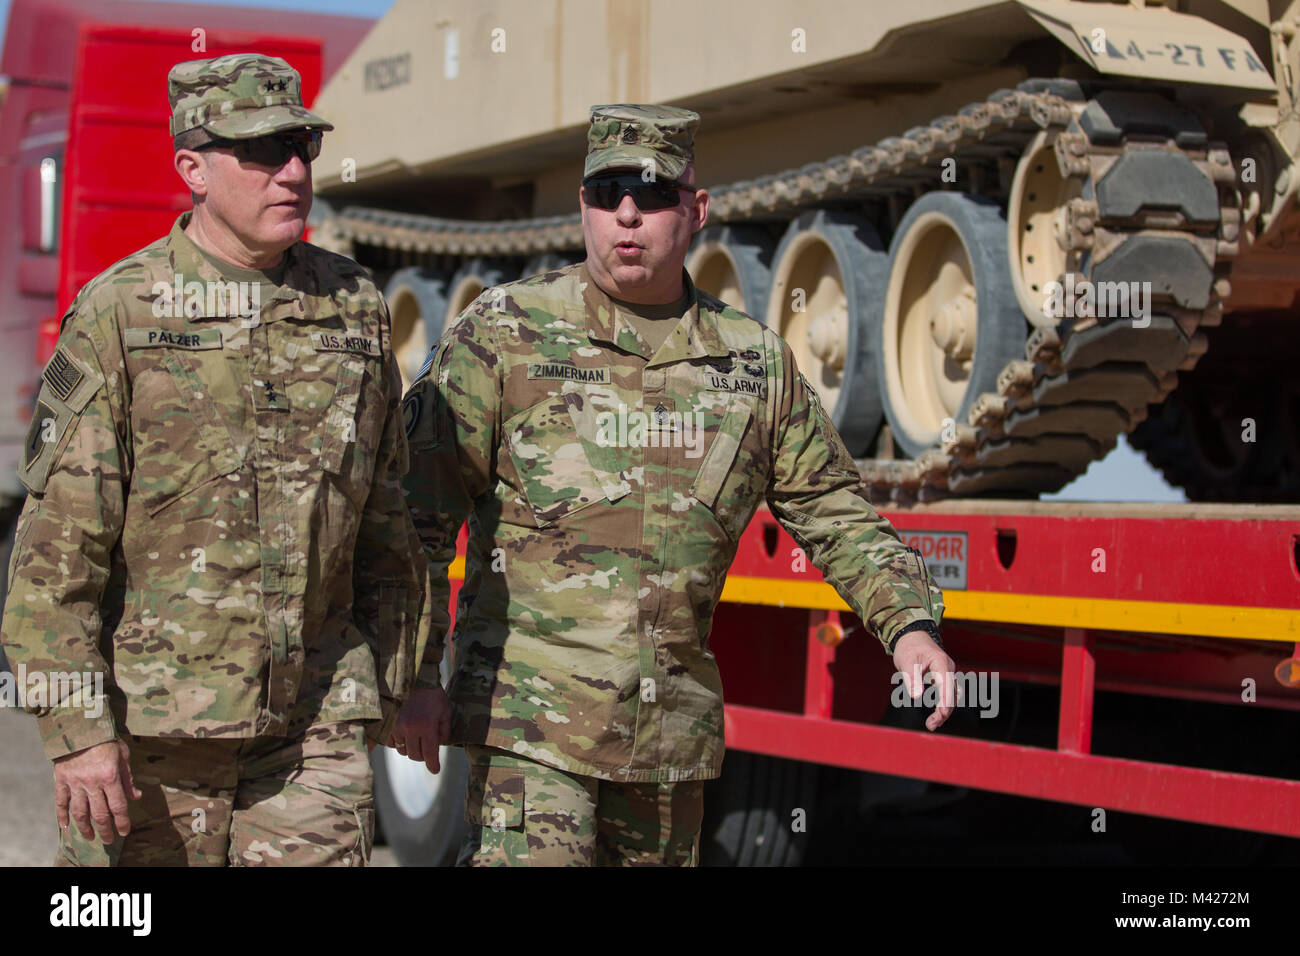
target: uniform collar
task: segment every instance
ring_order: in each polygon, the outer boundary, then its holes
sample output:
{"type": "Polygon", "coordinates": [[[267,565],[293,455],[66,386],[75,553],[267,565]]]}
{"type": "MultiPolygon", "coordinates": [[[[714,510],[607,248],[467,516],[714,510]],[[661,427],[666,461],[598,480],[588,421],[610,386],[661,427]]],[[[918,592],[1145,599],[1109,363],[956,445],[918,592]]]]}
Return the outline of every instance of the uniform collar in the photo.
{"type": "MultiPolygon", "coordinates": [[[[191,219],[193,212],[187,211],[179,216],[173,225],[167,241],[171,266],[175,274],[183,277],[184,284],[194,281],[203,283],[227,281],[184,231],[191,219]]],[[[296,243],[286,251],[285,268],[281,287],[270,300],[261,302],[263,318],[270,319],[273,314],[267,308],[268,304],[290,301],[302,294],[301,290],[306,290],[306,278],[303,259],[298,250],[301,243],[296,243]]],[[[224,317],[206,314],[192,317],[192,322],[224,317]]]]}
{"type": "Polygon", "coordinates": [[[688,308],[659,350],[651,357],[648,346],[611,299],[592,279],[584,261],[579,268],[579,280],[585,307],[588,336],[593,343],[604,343],[649,360],[648,365],[659,365],[698,358],[727,358],[729,352],[710,313],[700,309],[698,293],[688,273],[683,268],[683,281],[688,308]]]}

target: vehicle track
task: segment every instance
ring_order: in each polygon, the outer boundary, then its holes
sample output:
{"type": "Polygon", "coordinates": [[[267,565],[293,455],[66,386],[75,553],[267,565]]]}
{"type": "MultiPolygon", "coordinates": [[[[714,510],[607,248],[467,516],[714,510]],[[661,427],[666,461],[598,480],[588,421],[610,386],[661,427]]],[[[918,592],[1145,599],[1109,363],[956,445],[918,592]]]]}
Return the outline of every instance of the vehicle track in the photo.
{"type": "MultiPolygon", "coordinates": [[[[955,159],[972,192],[1007,200],[1015,164],[1041,130],[1052,134],[1060,172],[1081,182],[1080,196],[1067,202],[1062,226],[1077,281],[1151,283],[1151,314],[1142,320],[1090,316],[1063,319],[1054,327],[1030,328],[1023,358],[1009,362],[998,375],[997,390],[977,397],[965,422],[952,422],[940,444],[914,459],[867,458],[858,462],[874,498],[902,504],[957,495],[1024,496],[1057,490],[1105,454],[1177,386],[1177,370],[1190,370],[1207,347],[1202,327],[1218,325],[1228,293],[1227,262],[1237,253],[1241,213],[1234,169],[1226,145],[1210,141],[1198,118],[1158,92],[1102,88],[1089,98],[1074,80],[1031,80],[903,134],[828,160],[712,189],[711,218],[728,223],[789,219],[810,207],[884,201],[896,222],[909,202],[925,191],[944,187],[940,174],[946,158],[955,159]]],[[[579,216],[479,223],[349,207],[328,224],[338,236],[359,244],[432,256],[528,256],[583,247],[579,216]]]]}

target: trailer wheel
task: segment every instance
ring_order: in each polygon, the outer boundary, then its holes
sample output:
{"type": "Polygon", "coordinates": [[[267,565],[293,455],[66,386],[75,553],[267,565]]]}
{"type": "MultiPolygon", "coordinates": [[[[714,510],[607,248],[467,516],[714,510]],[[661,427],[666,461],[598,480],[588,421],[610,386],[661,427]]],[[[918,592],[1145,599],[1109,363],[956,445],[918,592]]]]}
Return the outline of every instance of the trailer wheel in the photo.
{"type": "Polygon", "coordinates": [[[465,801],[468,778],[468,763],[463,748],[445,746],[440,749],[441,772],[436,775],[429,773],[424,764],[413,761],[389,747],[375,747],[370,756],[374,777],[374,794],[379,828],[402,866],[452,866],[466,835],[465,801]]]}
{"type": "Polygon", "coordinates": [[[445,325],[450,326],[461,313],[486,289],[500,284],[512,277],[506,264],[496,260],[476,258],[464,263],[452,277],[446,313],[445,325]]]}
{"type": "Polygon", "coordinates": [[[697,234],[686,262],[686,267],[696,287],[753,316],[762,318],[766,313],[771,280],[770,268],[774,244],[765,231],[756,227],[740,225],[709,226],[697,234]]]}
{"type": "Polygon", "coordinates": [[[996,203],[958,193],[931,192],[918,199],[903,217],[890,247],[888,283],[876,359],[885,413],[897,442],[913,459],[938,444],[946,420],[965,425],[969,409],[982,393],[996,391],[998,374],[1009,362],[1024,355],[1027,325],[1012,284],[1007,255],[1007,226],[996,203]]]}
{"type": "Polygon", "coordinates": [[[707,866],[797,866],[802,862],[807,848],[808,833],[794,828],[801,819],[806,825],[816,796],[816,767],[806,763],[730,750],[725,758],[722,776],[706,783],[704,819],[701,835],[701,864],[707,866]]]}
{"type": "Polygon", "coordinates": [[[419,267],[410,267],[396,271],[389,281],[384,295],[390,311],[392,348],[401,372],[403,391],[407,388],[432,347],[441,335],[447,311],[447,283],[445,274],[419,267]]]}
{"type": "Polygon", "coordinates": [[[771,292],[766,311],[766,323],[787,341],[805,378],[814,385],[820,399],[849,450],[855,457],[866,454],[879,430],[883,416],[873,357],[886,275],[886,257],[877,231],[866,218],[846,212],[818,210],[805,213],[791,223],[775,252],[771,292]]]}

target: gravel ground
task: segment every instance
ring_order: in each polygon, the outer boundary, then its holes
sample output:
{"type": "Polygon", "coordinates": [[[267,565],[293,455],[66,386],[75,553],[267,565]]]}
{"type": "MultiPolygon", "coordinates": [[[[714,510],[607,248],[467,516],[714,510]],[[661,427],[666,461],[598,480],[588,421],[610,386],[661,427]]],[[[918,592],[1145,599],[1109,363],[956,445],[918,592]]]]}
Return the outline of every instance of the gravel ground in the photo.
{"type": "Polygon", "coordinates": [[[53,786],[50,764],[44,755],[34,718],[19,710],[0,706],[0,836],[0,866],[47,866],[53,861],[58,845],[57,831],[53,813],[53,786]]]}

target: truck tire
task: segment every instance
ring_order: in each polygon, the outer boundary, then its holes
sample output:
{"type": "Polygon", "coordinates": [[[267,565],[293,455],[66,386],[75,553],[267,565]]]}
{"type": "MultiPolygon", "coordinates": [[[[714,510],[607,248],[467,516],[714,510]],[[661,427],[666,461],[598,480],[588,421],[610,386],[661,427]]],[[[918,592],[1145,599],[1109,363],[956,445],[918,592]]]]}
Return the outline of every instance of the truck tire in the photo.
{"type": "Polygon", "coordinates": [[[797,866],[802,863],[807,847],[807,832],[795,829],[796,820],[806,823],[816,794],[816,767],[806,763],[731,750],[726,756],[722,776],[706,783],[704,816],[700,846],[700,863],[706,866],[797,866]]]}
{"type": "Polygon", "coordinates": [[[374,797],[379,828],[401,866],[453,866],[466,835],[465,799],[468,776],[468,763],[463,748],[443,746],[440,751],[441,772],[436,775],[429,773],[422,763],[417,763],[387,747],[375,747],[370,756],[374,777],[374,797]]]}

